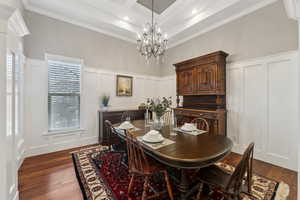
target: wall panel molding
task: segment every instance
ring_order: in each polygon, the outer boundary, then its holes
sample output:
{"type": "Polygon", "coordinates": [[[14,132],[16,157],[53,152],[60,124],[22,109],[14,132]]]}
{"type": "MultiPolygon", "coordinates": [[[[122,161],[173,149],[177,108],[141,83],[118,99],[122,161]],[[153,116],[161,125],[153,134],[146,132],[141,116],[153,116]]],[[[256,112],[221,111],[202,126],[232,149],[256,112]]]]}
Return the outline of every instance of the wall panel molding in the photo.
{"type": "Polygon", "coordinates": [[[82,107],[82,131],[70,134],[52,135],[44,134],[48,132],[47,123],[47,65],[46,61],[27,58],[26,61],[25,83],[26,96],[25,100],[26,104],[25,112],[26,116],[26,157],[41,154],[57,151],[83,145],[94,144],[98,142],[98,114],[97,112],[100,108],[100,96],[108,93],[111,97],[110,103],[111,109],[136,109],[140,103],[146,102],[146,98],[157,97],[160,95],[160,89],[161,77],[143,75],[126,72],[117,72],[98,69],[87,66],[83,66],[82,93],[81,97],[82,107]],[[116,97],[116,74],[133,76],[133,97],[116,97]]]}
{"type": "MultiPolygon", "coordinates": [[[[298,118],[298,86],[296,83],[298,79],[297,68],[297,51],[292,51],[228,64],[227,71],[227,92],[228,114],[228,135],[234,142],[234,146],[233,151],[242,154],[246,147],[252,140],[256,142],[255,158],[264,161],[294,170],[297,170],[297,157],[295,153],[297,150],[297,124],[295,124],[298,118]],[[287,99],[293,98],[292,105],[295,109],[289,110],[291,119],[275,113],[284,111],[284,105],[278,105],[277,101],[278,97],[285,97],[284,88],[278,88],[277,84],[287,87],[290,83],[294,85],[295,93],[289,93],[287,99]],[[283,136],[277,126],[277,120],[285,122],[287,119],[290,121],[288,126],[294,128],[288,129],[288,137],[282,139],[283,136]],[[287,151],[280,151],[281,147],[275,148],[279,141],[283,148],[288,147],[287,151]],[[283,78],[277,81],[278,77],[283,76],[283,78]],[[270,114],[276,118],[270,118],[270,114]]],[[[40,135],[43,128],[35,129],[33,126],[29,128],[35,136],[28,139],[30,144],[26,150],[26,156],[49,152],[73,146],[97,143],[98,130],[97,111],[99,108],[99,97],[102,93],[109,92],[112,96],[111,104],[113,109],[135,108],[140,103],[145,101],[147,97],[155,97],[170,96],[173,98],[174,106],[176,106],[176,75],[162,77],[148,76],[135,74],[114,72],[97,69],[86,66],[84,70],[83,94],[84,110],[83,116],[86,133],[72,136],[71,141],[69,136],[64,137],[47,139],[40,135]],[[122,74],[129,75],[134,77],[134,94],[132,98],[115,97],[115,78],[116,74],[122,74]]],[[[40,77],[38,73],[42,73],[45,62],[38,60],[26,59],[29,61],[27,65],[29,72],[37,73],[30,75],[40,77]],[[29,70],[37,67],[42,67],[38,70],[29,70]]],[[[31,107],[33,114],[37,111],[31,107]]]]}
{"type": "Polygon", "coordinates": [[[227,85],[228,99],[228,134],[235,133],[240,126],[242,129],[239,134],[240,140],[235,144],[234,151],[242,154],[248,144],[253,141],[256,141],[255,152],[255,158],[277,165],[297,171],[297,156],[294,155],[297,150],[297,138],[298,106],[299,98],[298,93],[299,87],[297,83],[299,78],[297,70],[298,51],[292,51],[283,53],[236,63],[232,63],[228,66],[227,73],[227,77],[229,84],[227,85]],[[231,110],[237,103],[232,101],[232,99],[243,99],[241,104],[244,109],[231,110]],[[231,123],[231,118],[234,118],[237,111],[242,119],[242,123],[236,124],[231,123]],[[240,87],[230,84],[230,82],[236,82],[241,79],[240,87]],[[230,76],[236,70],[240,70],[240,74],[236,76],[230,76]]]}
{"type": "MultiPolygon", "coordinates": [[[[248,144],[253,140],[257,142],[255,149],[255,158],[261,160],[283,167],[288,168],[293,170],[297,170],[297,132],[298,106],[299,98],[298,94],[299,88],[297,81],[299,78],[299,72],[297,72],[298,64],[298,51],[291,51],[237,62],[228,63],[227,68],[227,104],[228,114],[227,131],[228,135],[234,142],[233,152],[242,154],[248,144]],[[288,111],[293,114],[286,116],[278,114],[271,114],[279,119],[281,124],[292,119],[293,123],[287,126],[296,126],[289,131],[289,137],[282,136],[278,130],[277,124],[270,119],[270,109],[274,111],[274,109],[284,110],[286,102],[284,104],[270,107],[270,101],[279,97],[286,97],[285,90],[275,90],[275,95],[269,95],[270,86],[277,83],[286,87],[293,83],[294,89],[286,88],[294,92],[284,100],[288,100],[294,109],[288,111]],[[287,77],[288,84],[283,80],[269,81],[270,71],[276,64],[282,72],[275,72],[275,75],[287,77]],[[253,112],[254,106],[260,101],[260,106],[256,110],[259,114],[253,112]],[[280,152],[279,149],[288,149],[288,154],[280,152]],[[247,124],[254,123],[253,127],[248,131],[247,124]],[[245,79],[250,72],[254,75],[249,77],[247,82],[245,79]],[[279,146],[270,148],[269,143],[278,145],[279,146]],[[249,111],[254,116],[250,117],[245,114],[249,111]],[[255,124],[259,124],[259,128],[255,127],[255,124]],[[253,96],[248,96],[250,91],[253,96]],[[290,102],[290,98],[295,99],[290,102]],[[275,143],[280,141],[280,145],[275,143]],[[249,89],[250,84],[253,86],[249,89]],[[270,127],[275,130],[270,130],[270,127]]],[[[160,94],[163,96],[173,96],[174,101],[176,98],[176,75],[166,77],[162,77],[160,85],[160,94]]]]}

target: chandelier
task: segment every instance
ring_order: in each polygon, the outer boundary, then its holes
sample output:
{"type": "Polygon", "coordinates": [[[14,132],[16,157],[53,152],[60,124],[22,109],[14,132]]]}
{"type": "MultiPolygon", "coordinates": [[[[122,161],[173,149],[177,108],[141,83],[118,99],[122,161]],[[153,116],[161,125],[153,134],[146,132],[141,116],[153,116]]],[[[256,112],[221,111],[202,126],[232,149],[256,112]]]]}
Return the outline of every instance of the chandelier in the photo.
{"type": "Polygon", "coordinates": [[[149,60],[152,56],[158,59],[159,59],[159,57],[163,55],[166,49],[168,40],[167,39],[167,34],[163,35],[160,28],[158,27],[157,23],[154,22],[154,0],[152,0],[152,23],[147,23],[144,28],[143,31],[142,35],[138,34],[137,45],[137,47],[142,56],[145,56],[146,60],[149,60]]]}

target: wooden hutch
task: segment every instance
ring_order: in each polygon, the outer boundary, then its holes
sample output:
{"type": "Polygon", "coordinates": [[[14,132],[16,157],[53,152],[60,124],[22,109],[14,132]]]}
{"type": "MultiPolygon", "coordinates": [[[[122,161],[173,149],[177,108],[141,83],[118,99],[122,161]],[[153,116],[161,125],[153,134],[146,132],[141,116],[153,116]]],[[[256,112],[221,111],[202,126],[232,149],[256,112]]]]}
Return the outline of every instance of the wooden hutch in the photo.
{"type": "Polygon", "coordinates": [[[216,52],[188,60],[175,64],[177,77],[177,108],[175,108],[175,114],[179,124],[189,122],[194,118],[200,117],[205,119],[208,121],[210,128],[210,134],[226,135],[226,58],[228,54],[221,51],[216,52]],[[182,106],[179,108],[180,100],[181,95],[183,98],[182,106]]]}

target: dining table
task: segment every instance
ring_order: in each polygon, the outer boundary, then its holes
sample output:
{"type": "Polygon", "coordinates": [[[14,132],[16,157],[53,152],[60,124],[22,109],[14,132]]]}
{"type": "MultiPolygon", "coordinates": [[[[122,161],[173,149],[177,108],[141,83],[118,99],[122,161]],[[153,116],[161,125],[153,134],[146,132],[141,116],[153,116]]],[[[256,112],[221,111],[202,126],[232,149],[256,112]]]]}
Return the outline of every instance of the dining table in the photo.
{"type": "MultiPolygon", "coordinates": [[[[145,142],[141,142],[145,152],[151,157],[167,166],[179,169],[180,171],[180,182],[178,188],[180,192],[180,199],[185,200],[191,195],[191,190],[188,178],[188,172],[192,169],[200,169],[216,163],[225,158],[230,153],[234,143],[227,137],[222,135],[215,135],[208,133],[204,133],[197,135],[190,134],[179,131],[172,126],[166,125],[160,131],[161,135],[167,140],[173,142],[168,145],[157,148],[152,148],[151,145],[146,145],[145,142]]],[[[136,137],[142,137],[152,129],[146,122],[145,120],[135,120],[130,123],[136,128],[130,132],[136,137]]],[[[123,139],[127,136],[121,131],[115,131],[117,135],[123,139]]],[[[114,125],[115,129],[119,127],[120,123],[114,125]]]]}

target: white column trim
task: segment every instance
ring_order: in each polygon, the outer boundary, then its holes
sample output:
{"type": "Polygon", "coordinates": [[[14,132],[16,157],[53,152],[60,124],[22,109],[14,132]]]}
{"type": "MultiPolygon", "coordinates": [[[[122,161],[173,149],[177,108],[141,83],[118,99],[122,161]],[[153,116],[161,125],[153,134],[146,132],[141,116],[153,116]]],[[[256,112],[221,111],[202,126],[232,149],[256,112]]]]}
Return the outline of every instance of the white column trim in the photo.
{"type": "Polygon", "coordinates": [[[8,25],[9,29],[10,29],[19,37],[24,37],[26,35],[30,34],[30,33],[27,27],[23,17],[19,9],[16,9],[15,11],[9,19],[8,21],[8,25]]]}
{"type": "MultiPolygon", "coordinates": [[[[300,138],[299,133],[298,135],[298,139],[297,137],[298,143],[298,153],[297,151],[298,155],[297,157],[298,161],[298,200],[300,200],[300,193],[299,195],[300,187],[300,138]]],[[[298,40],[299,44],[298,45],[298,49],[300,46],[300,16],[298,19],[298,40]]],[[[300,50],[298,50],[298,76],[300,77],[300,50]]],[[[300,132],[300,103],[299,101],[298,112],[298,117],[299,121],[298,126],[298,133],[300,132]]],[[[298,93],[298,99],[300,99],[300,92],[299,90],[298,93]]],[[[299,77],[298,80],[298,85],[300,85],[300,79],[299,77]]],[[[300,90],[300,86],[299,89],[300,90]]]]}
{"type": "MultiPolygon", "coordinates": [[[[0,116],[0,130],[2,134],[0,136],[0,158],[1,156],[0,165],[0,199],[7,199],[7,195],[6,186],[7,185],[6,178],[6,146],[6,57],[5,59],[6,53],[6,39],[7,41],[6,27],[7,23],[1,20],[0,25],[0,111],[1,109],[0,116]]],[[[1,8],[0,11],[1,13],[1,8]]]]}
{"type": "Polygon", "coordinates": [[[283,0],[286,12],[288,17],[292,19],[297,20],[300,16],[300,5],[299,0],[283,0]]]}

